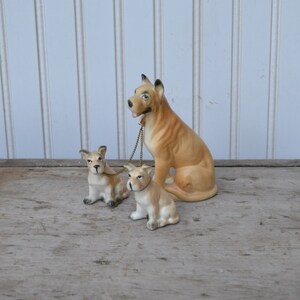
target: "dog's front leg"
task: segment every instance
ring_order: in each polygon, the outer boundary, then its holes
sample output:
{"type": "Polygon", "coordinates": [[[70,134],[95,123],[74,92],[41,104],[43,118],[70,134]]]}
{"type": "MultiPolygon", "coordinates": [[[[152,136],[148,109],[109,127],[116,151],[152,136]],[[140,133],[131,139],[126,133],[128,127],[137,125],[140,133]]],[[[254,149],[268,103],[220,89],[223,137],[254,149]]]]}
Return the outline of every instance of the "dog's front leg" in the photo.
{"type": "Polygon", "coordinates": [[[162,187],[164,187],[166,179],[169,177],[170,166],[169,163],[168,163],[163,160],[160,159],[158,160],[159,159],[155,160],[155,173],[154,178],[153,178],[156,183],[162,187]]]}
{"type": "Polygon", "coordinates": [[[137,203],[136,204],[136,211],[135,211],[130,214],[130,218],[133,220],[138,220],[143,219],[147,217],[147,213],[146,210],[137,203]]]}
{"type": "Polygon", "coordinates": [[[107,187],[106,185],[105,192],[105,198],[104,200],[107,205],[112,208],[116,207],[117,205],[117,203],[115,199],[115,191],[113,186],[109,185],[107,187]]]}
{"type": "Polygon", "coordinates": [[[158,222],[159,218],[159,207],[160,206],[157,205],[149,207],[148,211],[148,215],[149,219],[146,226],[150,230],[154,230],[158,228],[159,224],[158,222]]]}
{"type": "Polygon", "coordinates": [[[100,193],[99,189],[95,186],[93,185],[89,185],[89,195],[85,197],[83,201],[85,203],[83,204],[91,205],[100,200],[102,200],[101,196],[100,198],[100,193]]]}

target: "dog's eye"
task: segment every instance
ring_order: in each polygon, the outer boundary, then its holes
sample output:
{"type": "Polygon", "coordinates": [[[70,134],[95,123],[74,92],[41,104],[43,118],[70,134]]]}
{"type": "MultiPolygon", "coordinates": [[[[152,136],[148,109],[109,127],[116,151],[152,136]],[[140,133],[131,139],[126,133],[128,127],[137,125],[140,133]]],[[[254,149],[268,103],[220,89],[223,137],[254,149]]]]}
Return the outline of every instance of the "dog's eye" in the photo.
{"type": "Polygon", "coordinates": [[[147,94],[143,94],[142,93],[141,98],[146,101],[147,100],[149,99],[149,95],[147,94]]]}
{"type": "Polygon", "coordinates": [[[98,160],[101,161],[102,159],[102,157],[98,157],[98,160]]]}
{"type": "Polygon", "coordinates": [[[88,158],[87,162],[90,163],[93,161],[89,159],[88,158]]]}
{"type": "Polygon", "coordinates": [[[128,177],[131,177],[131,174],[128,174],[128,177]]]}
{"type": "Polygon", "coordinates": [[[138,179],[142,179],[144,177],[142,175],[138,175],[137,177],[138,179]]]}

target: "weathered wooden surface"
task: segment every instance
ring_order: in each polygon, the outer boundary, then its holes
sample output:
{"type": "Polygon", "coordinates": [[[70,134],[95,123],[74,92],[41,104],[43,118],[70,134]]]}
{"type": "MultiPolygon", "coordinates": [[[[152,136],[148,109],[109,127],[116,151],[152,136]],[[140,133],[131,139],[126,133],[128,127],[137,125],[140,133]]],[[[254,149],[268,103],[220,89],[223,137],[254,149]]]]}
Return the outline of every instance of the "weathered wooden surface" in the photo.
{"type": "Polygon", "coordinates": [[[0,299],[152,299],[273,299],[300,299],[300,168],[224,168],[216,168],[219,194],[211,200],[195,203],[177,202],[181,221],[178,225],[170,226],[151,232],[147,230],[145,220],[135,221],[128,220],[128,215],[134,208],[135,204],[132,196],[116,209],[111,210],[99,202],[92,206],[86,206],[81,202],[88,190],[86,168],[0,168],[0,299]]]}

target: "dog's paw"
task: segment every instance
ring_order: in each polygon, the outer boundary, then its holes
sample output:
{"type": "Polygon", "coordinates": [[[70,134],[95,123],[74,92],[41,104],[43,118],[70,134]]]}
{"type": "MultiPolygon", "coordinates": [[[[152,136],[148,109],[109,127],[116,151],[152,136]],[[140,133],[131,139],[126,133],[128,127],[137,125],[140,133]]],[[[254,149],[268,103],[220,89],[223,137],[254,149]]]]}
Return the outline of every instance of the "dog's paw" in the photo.
{"type": "Polygon", "coordinates": [[[129,216],[129,218],[133,220],[137,220],[136,216],[135,218],[136,212],[135,211],[133,212],[131,212],[129,216]]]}
{"type": "Polygon", "coordinates": [[[142,214],[143,213],[136,211],[132,211],[129,217],[129,218],[133,220],[137,220],[144,219],[146,216],[142,214]]]}
{"type": "Polygon", "coordinates": [[[92,200],[87,197],[85,199],[84,197],[83,203],[87,205],[91,205],[99,201],[105,201],[103,200],[105,199],[101,198],[94,200],[92,200]]]}
{"type": "Polygon", "coordinates": [[[115,201],[108,201],[107,204],[108,207],[113,208],[117,207],[118,205],[119,204],[115,201]]]}
{"type": "Polygon", "coordinates": [[[121,204],[123,200],[122,198],[117,198],[116,201],[117,205],[121,204]]]}
{"type": "Polygon", "coordinates": [[[94,203],[95,202],[87,198],[84,198],[83,203],[87,205],[90,205],[94,203]]]}
{"type": "Polygon", "coordinates": [[[147,226],[148,229],[152,231],[158,228],[158,223],[154,221],[148,221],[146,226],[147,226]]]}

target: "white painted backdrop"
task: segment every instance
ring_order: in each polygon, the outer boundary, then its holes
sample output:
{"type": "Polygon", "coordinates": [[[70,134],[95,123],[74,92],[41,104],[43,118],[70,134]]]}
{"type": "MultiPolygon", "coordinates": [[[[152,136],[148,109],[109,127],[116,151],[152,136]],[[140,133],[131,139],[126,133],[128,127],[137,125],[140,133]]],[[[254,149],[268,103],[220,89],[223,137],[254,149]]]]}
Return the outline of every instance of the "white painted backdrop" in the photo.
{"type": "Polygon", "coordinates": [[[108,158],[127,158],[134,144],[138,129],[137,119],[132,119],[127,107],[127,101],[140,81],[140,74],[144,73],[151,79],[160,78],[164,82],[166,95],[172,107],[207,143],[216,159],[243,159],[300,158],[300,0],[73,0],[0,0],[1,107],[0,112],[0,158],[79,158],[78,149],[83,148],[95,149],[101,144],[108,145],[108,158]]]}

